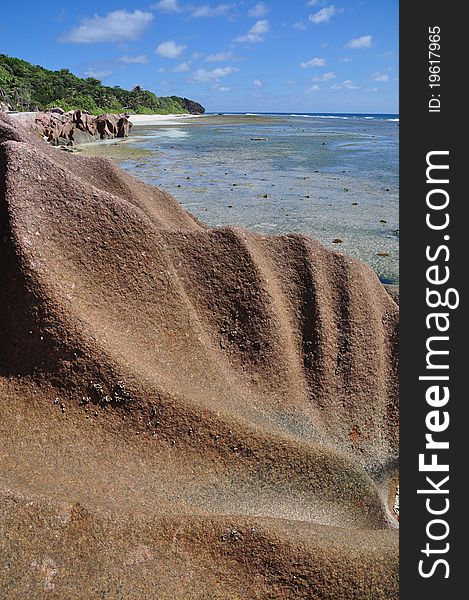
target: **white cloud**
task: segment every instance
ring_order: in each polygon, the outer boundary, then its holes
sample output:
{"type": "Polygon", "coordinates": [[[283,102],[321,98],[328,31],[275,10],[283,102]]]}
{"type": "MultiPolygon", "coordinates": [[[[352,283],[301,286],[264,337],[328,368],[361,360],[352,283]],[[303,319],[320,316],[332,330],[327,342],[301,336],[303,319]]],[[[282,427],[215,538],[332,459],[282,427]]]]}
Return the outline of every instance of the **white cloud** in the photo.
{"type": "Polygon", "coordinates": [[[248,13],[250,17],[255,18],[260,18],[264,16],[268,13],[269,9],[265,3],[261,2],[257,4],[251,9],[250,9],[248,13]]]}
{"type": "Polygon", "coordinates": [[[199,18],[222,17],[229,15],[230,11],[236,7],[236,3],[225,3],[213,5],[207,3],[199,6],[190,3],[188,4],[180,4],[178,0],[161,0],[151,6],[152,9],[167,13],[175,13],[188,12],[190,17],[199,18]]]}
{"type": "Polygon", "coordinates": [[[204,57],[204,53],[200,52],[196,52],[194,53],[193,53],[191,58],[194,60],[198,60],[204,57]]]}
{"type": "Polygon", "coordinates": [[[106,70],[102,70],[90,68],[85,72],[85,76],[94,78],[99,79],[104,79],[112,74],[112,71],[106,70]]]}
{"type": "Polygon", "coordinates": [[[253,25],[245,35],[236,37],[234,42],[252,42],[250,43],[262,42],[264,39],[264,34],[268,32],[270,28],[269,21],[267,20],[259,20],[253,25]]]}
{"type": "Polygon", "coordinates": [[[390,78],[388,74],[385,74],[375,73],[371,75],[371,80],[378,82],[388,82],[390,78]]]}
{"type": "Polygon", "coordinates": [[[320,86],[318,85],[313,85],[306,91],[309,93],[315,93],[321,90],[320,86]]]}
{"type": "Polygon", "coordinates": [[[320,0],[309,0],[306,4],[306,6],[315,6],[319,4],[320,4],[320,0]]]}
{"type": "Polygon", "coordinates": [[[324,81],[328,81],[332,80],[336,78],[336,76],[335,72],[327,72],[322,75],[314,77],[312,80],[312,81],[317,82],[324,81]]]}
{"type": "Polygon", "coordinates": [[[178,45],[173,41],[167,41],[162,43],[156,48],[155,52],[162,57],[174,59],[179,57],[186,48],[188,46],[182,45],[178,45]]]}
{"type": "Polygon", "coordinates": [[[186,72],[190,70],[191,66],[191,61],[185,61],[174,67],[173,72],[186,72]]]}
{"type": "Polygon", "coordinates": [[[330,21],[332,17],[342,11],[338,9],[333,5],[329,6],[321,9],[317,12],[308,16],[309,20],[315,24],[326,23],[330,21]]]}
{"type": "Polygon", "coordinates": [[[258,79],[257,79],[253,81],[253,86],[259,88],[263,87],[263,82],[258,79]]]}
{"type": "Polygon", "coordinates": [[[365,88],[364,87],[363,92],[370,93],[378,92],[379,90],[379,89],[375,87],[373,88],[365,88]]]}
{"type": "Polygon", "coordinates": [[[102,16],[96,15],[91,18],[84,18],[80,20],[80,24],[62,37],[61,41],[66,42],[79,43],[121,42],[139,39],[154,17],[151,13],[138,10],[131,12],[124,10],[117,10],[102,16]]]}
{"type": "Polygon", "coordinates": [[[224,86],[216,85],[211,88],[219,92],[228,92],[232,90],[232,88],[228,86],[224,86]]]}
{"type": "Polygon", "coordinates": [[[346,45],[346,48],[356,49],[359,48],[368,48],[372,46],[372,36],[370,35],[365,35],[358,38],[351,39],[346,45]]]}
{"type": "Polygon", "coordinates": [[[310,60],[305,62],[300,63],[300,67],[305,68],[318,67],[322,67],[326,65],[326,62],[324,58],[314,58],[310,60]]]}
{"type": "Polygon", "coordinates": [[[359,89],[358,86],[355,85],[353,81],[349,80],[342,81],[344,82],[334,84],[331,88],[331,89],[335,90],[348,89],[352,90],[359,89]]]}
{"type": "Polygon", "coordinates": [[[210,62],[221,62],[235,60],[235,58],[232,52],[222,52],[218,53],[209,55],[206,56],[205,61],[210,62]]]}
{"type": "Polygon", "coordinates": [[[194,72],[191,80],[194,82],[204,83],[215,80],[218,80],[226,76],[234,73],[239,71],[239,69],[232,67],[225,67],[223,68],[216,68],[212,70],[198,69],[194,72]]]}
{"type": "Polygon", "coordinates": [[[307,28],[306,24],[302,21],[297,21],[299,22],[295,22],[293,26],[294,28],[301,31],[305,31],[307,28]]]}
{"type": "Polygon", "coordinates": [[[191,12],[191,16],[196,18],[209,17],[222,17],[227,15],[235,6],[235,4],[220,4],[212,7],[209,3],[201,6],[197,7],[191,12]]]}
{"type": "Polygon", "coordinates": [[[173,12],[181,12],[184,8],[178,4],[178,0],[161,0],[155,4],[153,4],[151,8],[164,12],[170,13],[173,12]]]}
{"type": "Polygon", "coordinates": [[[162,73],[166,72],[166,69],[164,67],[160,67],[158,70],[158,73],[162,73]]]}
{"type": "Polygon", "coordinates": [[[119,62],[126,64],[147,64],[148,62],[148,57],[145,55],[139,55],[137,56],[123,56],[118,59],[119,62]]]}
{"type": "Polygon", "coordinates": [[[348,57],[344,57],[340,59],[340,62],[343,63],[348,63],[352,62],[352,59],[348,57]]]}

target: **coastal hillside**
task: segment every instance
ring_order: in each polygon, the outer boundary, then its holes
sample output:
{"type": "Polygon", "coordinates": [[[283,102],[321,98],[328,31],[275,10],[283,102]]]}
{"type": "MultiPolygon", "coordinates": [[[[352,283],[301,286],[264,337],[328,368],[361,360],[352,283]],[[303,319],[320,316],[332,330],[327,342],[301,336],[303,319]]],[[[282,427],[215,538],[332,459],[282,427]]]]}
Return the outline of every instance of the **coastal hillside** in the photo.
{"type": "Polygon", "coordinates": [[[260,235],[238,227],[210,228],[191,216],[172,196],[121,171],[108,159],[61,152],[30,134],[12,117],[0,114],[0,454],[2,458],[0,502],[4,535],[0,535],[0,598],[131,598],[244,600],[248,599],[391,600],[398,598],[398,523],[393,511],[398,469],[398,306],[369,267],[304,235],[260,235]]]}
{"type": "Polygon", "coordinates": [[[137,85],[130,91],[117,86],[106,86],[98,79],[92,77],[84,78],[77,77],[67,69],[53,71],[20,59],[0,54],[0,105],[21,111],[35,111],[58,106],[66,111],[79,109],[88,111],[92,114],[109,113],[120,113],[127,111],[139,114],[202,114],[206,110],[195,101],[176,96],[161,97],[137,85]]]}

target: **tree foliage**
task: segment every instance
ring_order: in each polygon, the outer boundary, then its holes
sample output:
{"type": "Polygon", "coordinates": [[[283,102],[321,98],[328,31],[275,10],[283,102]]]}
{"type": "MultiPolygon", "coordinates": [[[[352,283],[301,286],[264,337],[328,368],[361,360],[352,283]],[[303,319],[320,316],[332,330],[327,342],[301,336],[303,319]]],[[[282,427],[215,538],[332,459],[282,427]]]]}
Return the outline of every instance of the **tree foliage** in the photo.
{"type": "Polygon", "coordinates": [[[20,59],[0,54],[0,100],[7,100],[15,110],[39,110],[59,106],[65,110],[83,109],[95,114],[127,111],[139,114],[153,114],[186,113],[186,109],[179,96],[160,97],[136,84],[132,90],[127,90],[117,86],[112,87],[103,85],[100,80],[92,77],[84,78],[77,77],[67,69],[52,71],[20,59]]]}

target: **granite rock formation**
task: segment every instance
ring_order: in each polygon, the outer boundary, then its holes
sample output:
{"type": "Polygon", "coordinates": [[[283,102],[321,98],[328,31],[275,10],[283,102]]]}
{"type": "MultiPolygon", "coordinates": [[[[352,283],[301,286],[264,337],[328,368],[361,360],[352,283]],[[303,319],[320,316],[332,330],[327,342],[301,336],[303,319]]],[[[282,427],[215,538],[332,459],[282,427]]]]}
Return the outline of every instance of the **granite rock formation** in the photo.
{"type": "Polygon", "coordinates": [[[104,114],[96,117],[85,111],[79,110],[67,112],[58,107],[50,109],[44,112],[38,112],[29,122],[31,128],[35,130],[50,143],[56,146],[63,145],[68,146],[97,140],[128,137],[132,124],[126,115],[104,114]]]}
{"type": "Polygon", "coordinates": [[[398,440],[397,348],[398,307],[369,267],[302,235],[266,236],[235,228],[209,228],[187,213],[172,196],[121,171],[109,160],[62,152],[32,137],[10,118],[0,116],[0,457],[0,528],[0,596],[10,598],[262,599],[393,600],[398,598],[398,524],[392,509],[397,480],[398,440]]]}

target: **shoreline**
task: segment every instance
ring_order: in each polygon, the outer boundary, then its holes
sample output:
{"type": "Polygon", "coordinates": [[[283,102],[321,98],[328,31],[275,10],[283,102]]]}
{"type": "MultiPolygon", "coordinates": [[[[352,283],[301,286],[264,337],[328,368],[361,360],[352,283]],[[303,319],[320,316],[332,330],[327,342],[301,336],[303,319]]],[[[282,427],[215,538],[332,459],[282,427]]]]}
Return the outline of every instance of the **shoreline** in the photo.
{"type": "Polygon", "coordinates": [[[80,148],[99,143],[108,143],[117,139],[130,139],[132,127],[159,126],[168,126],[188,124],[195,117],[199,117],[204,115],[182,114],[159,114],[151,115],[105,114],[96,116],[78,111],[71,113],[57,113],[53,110],[45,111],[5,113],[15,121],[29,129],[35,129],[43,136],[49,136],[48,142],[55,146],[72,146],[76,148],[80,148]],[[100,138],[96,129],[95,123],[103,119],[110,123],[105,136],[100,138]],[[119,121],[125,123],[125,130],[118,132],[116,128],[119,121]],[[74,118],[77,113],[79,118],[74,118]]]}
{"type": "MultiPolygon", "coordinates": [[[[155,125],[133,127],[128,138],[83,147],[85,155],[107,156],[141,180],[156,185],[174,195],[182,205],[212,227],[232,224],[259,232],[276,234],[295,232],[311,235],[333,250],[343,252],[362,260],[373,268],[383,283],[397,285],[399,281],[398,256],[398,238],[399,224],[396,208],[398,189],[396,182],[359,176],[348,164],[331,171],[326,164],[296,166],[292,164],[281,172],[276,171],[266,153],[286,134],[301,140],[307,126],[297,122],[292,129],[283,129],[276,119],[250,116],[207,116],[202,120],[171,119],[165,116],[154,119],[155,125]],[[210,150],[211,141],[236,135],[237,131],[245,131],[245,139],[240,138],[236,153],[225,152],[214,155],[210,150]],[[270,130],[260,130],[263,125],[273,125],[279,128],[280,138],[270,130]],[[250,140],[256,136],[267,137],[271,140],[258,143],[250,140]],[[248,159],[253,156],[262,157],[264,162],[250,163],[248,159]],[[225,125],[231,126],[225,133],[219,128],[225,125]],[[349,216],[344,219],[343,211],[349,216]],[[240,122],[245,129],[239,129],[240,122]]],[[[318,161],[323,155],[323,138],[326,152],[334,151],[333,145],[340,137],[332,139],[315,127],[309,131],[318,161]]],[[[354,126],[354,131],[372,144],[377,130],[364,134],[354,126]]],[[[394,130],[392,124],[374,123],[370,127],[394,130]]]]}
{"type": "Polygon", "coordinates": [[[164,125],[169,125],[180,124],[185,119],[190,119],[203,117],[205,115],[193,115],[188,113],[186,114],[174,114],[162,115],[158,114],[154,115],[128,115],[129,120],[133,126],[164,125]]]}

